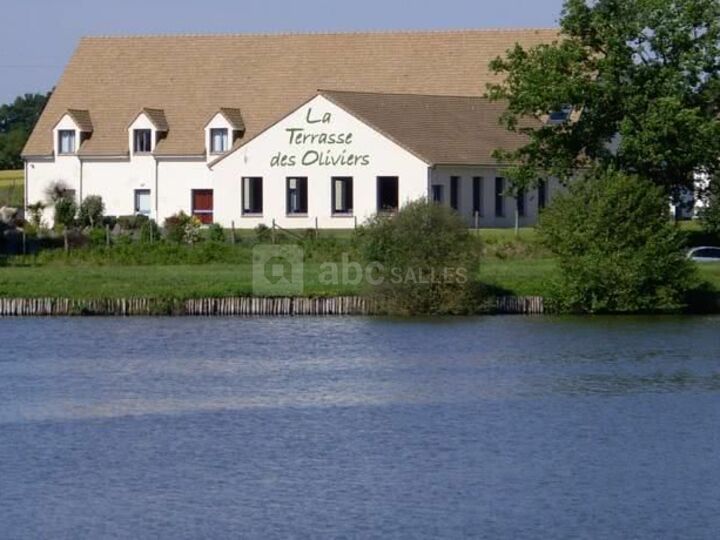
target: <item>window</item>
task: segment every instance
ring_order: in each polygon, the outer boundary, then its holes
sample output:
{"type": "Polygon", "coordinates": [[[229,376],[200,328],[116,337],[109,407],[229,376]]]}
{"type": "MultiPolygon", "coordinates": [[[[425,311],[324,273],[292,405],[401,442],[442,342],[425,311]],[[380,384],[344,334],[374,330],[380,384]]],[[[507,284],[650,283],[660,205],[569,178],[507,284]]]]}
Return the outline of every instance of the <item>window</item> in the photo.
{"type": "Polygon", "coordinates": [[[62,155],[69,154],[73,154],[76,152],[76,148],[75,144],[76,140],[76,134],[74,130],[58,130],[58,153],[62,155]]]}
{"type": "Polygon", "coordinates": [[[432,201],[436,203],[442,203],[443,199],[443,185],[435,184],[433,185],[432,186],[432,201]]]}
{"type": "Polygon", "coordinates": [[[228,129],[222,128],[212,128],[210,131],[210,152],[213,154],[219,154],[224,153],[228,151],[228,129]]]}
{"type": "Polygon", "coordinates": [[[516,206],[519,217],[524,217],[526,213],[526,196],[524,190],[520,190],[517,195],[516,200],[516,206]]]}
{"type": "Polygon", "coordinates": [[[473,214],[482,215],[482,199],[483,177],[473,177],[473,214]]]}
{"type": "Polygon", "coordinates": [[[148,129],[135,129],[134,132],[134,153],[148,153],[152,152],[152,130],[148,129]]]}
{"type": "Polygon", "coordinates": [[[287,189],[286,210],[288,215],[299,214],[307,214],[308,210],[307,201],[307,178],[303,177],[287,177],[287,189]]]}
{"type": "Polygon", "coordinates": [[[252,214],[259,215],[263,213],[263,177],[242,177],[242,210],[243,214],[252,214]]]}
{"type": "Polygon", "coordinates": [[[353,177],[332,177],[332,214],[353,214],[353,177]]]}
{"type": "Polygon", "coordinates": [[[196,217],[204,224],[209,224],[213,223],[213,190],[202,189],[204,190],[192,190],[192,215],[196,217]]]}
{"type": "Polygon", "coordinates": [[[545,208],[547,203],[547,184],[545,180],[540,180],[538,186],[538,210],[541,210],[545,208]]]}
{"type": "Polygon", "coordinates": [[[450,207],[458,211],[459,207],[459,189],[460,177],[452,176],[450,179],[450,207]]]}
{"type": "Polygon", "coordinates": [[[151,212],[151,194],[150,190],[144,189],[136,189],[134,196],[134,210],[135,214],[139,214],[149,216],[151,212]]]}
{"type": "Polygon", "coordinates": [[[505,183],[504,178],[499,177],[495,179],[495,213],[496,217],[504,217],[505,213],[504,204],[504,197],[505,183]]]}
{"type": "Polygon", "coordinates": [[[559,110],[553,111],[549,114],[548,123],[553,124],[560,124],[565,122],[569,119],[572,112],[572,107],[566,105],[559,110]]]}
{"type": "Polygon", "coordinates": [[[378,211],[385,212],[393,212],[398,210],[399,206],[399,177],[377,177],[377,205],[378,211]]]}

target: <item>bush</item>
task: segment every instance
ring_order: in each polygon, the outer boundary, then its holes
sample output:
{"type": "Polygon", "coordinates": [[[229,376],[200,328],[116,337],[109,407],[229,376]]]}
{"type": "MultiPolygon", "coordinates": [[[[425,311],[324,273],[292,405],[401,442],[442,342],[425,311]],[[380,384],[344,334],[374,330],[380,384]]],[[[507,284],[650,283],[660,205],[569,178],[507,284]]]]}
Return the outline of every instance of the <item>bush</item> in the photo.
{"type": "Polygon", "coordinates": [[[266,224],[260,224],[255,227],[255,233],[257,241],[261,243],[265,243],[270,241],[272,235],[271,230],[266,224]]]}
{"type": "Polygon", "coordinates": [[[449,208],[424,200],[408,203],[395,215],[377,215],[357,231],[360,255],[367,268],[374,268],[371,278],[375,284],[371,291],[387,311],[394,314],[410,315],[421,314],[465,314],[475,312],[479,304],[477,284],[475,278],[479,262],[479,246],[460,216],[449,208]]]}
{"type": "Polygon", "coordinates": [[[156,222],[151,219],[146,220],[140,228],[140,241],[143,243],[153,243],[157,241],[161,238],[160,230],[156,222]]]}
{"type": "Polygon", "coordinates": [[[208,227],[208,240],[215,242],[225,242],[225,234],[224,230],[221,225],[214,223],[208,227]]]}
{"type": "Polygon", "coordinates": [[[49,203],[54,204],[62,199],[70,199],[72,191],[64,180],[58,180],[50,183],[45,190],[45,195],[49,203]]]}
{"type": "Polygon", "coordinates": [[[47,206],[43,203],[39,201],[35,203],[28,205],[27,209],[29,214],[29,224],[37,230],[41,229],[44,226],[42,218],[43,218],[43,212],[47,206]]]}
{"type": "Polygon", "coordinates": [[[54,221],[56,227],[61,226],[65,228],[70,228],[75,224],[75,220],[78,208],[77,205],[73,199],[66,197],[62,197],[54,202],[54,221]]]}
{"type": "Polygon", "coordinates": [[[102,225],[105,206],[101,197],[97,195],[89,195],[81,202],[79,209],[78,221],[82,227],[89,227],[93,228],[102,225]]]}
{"type": "Polygon", "coordinates": [[[200,239],[200,229],[202,224],[196,217],[185,214],[182,210],[178,213],[166,218],[163,228],[164,228],[166,239],[171,242],[192,244],[197,243],[200,239]]]}
{"type": "Polygon", "coordinates": [[[139,230],[149,221],[149,217],[140,213],[135,215],[129,215],[121,216],[117,217],[116,222],[120,227],[124,231],[134,231],[139,230]]]}
{"type": "Polygon", "coordinates": [[[687,291],[693,286],[694,267],[686,257],[683,248],[683,236],[671,221],[665,193],[649,181],[615,172],[595,172],[574,182],[567,193],[559,195],[542,216],[539,231],[542,242],[559,258],[560,275],[552,297],[562,311],[602,313],[607,312],[644,312],[676,310],[684,306],[687,291]]]}

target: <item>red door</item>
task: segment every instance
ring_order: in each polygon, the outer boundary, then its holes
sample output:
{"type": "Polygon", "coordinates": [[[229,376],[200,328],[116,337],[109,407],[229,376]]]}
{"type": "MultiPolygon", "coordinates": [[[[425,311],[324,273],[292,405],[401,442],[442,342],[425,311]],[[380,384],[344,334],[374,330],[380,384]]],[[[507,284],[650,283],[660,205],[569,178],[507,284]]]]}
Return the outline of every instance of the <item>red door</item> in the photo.
{"type": "Polygon", "coordinates": [[[192,190],[192,214],[200,220],[204,224],[209,224],[213,223],[213,190],[192,190]]]}

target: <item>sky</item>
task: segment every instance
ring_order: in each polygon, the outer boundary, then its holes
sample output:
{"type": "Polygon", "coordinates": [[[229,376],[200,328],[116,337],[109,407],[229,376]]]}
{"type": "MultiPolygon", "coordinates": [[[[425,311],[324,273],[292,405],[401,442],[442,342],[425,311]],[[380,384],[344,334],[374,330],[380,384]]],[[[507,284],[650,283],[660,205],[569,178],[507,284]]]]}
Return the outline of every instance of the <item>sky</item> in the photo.
{"type": "Polygon", "coordinates": [[[549,27],[556,26],[563,0],[360,0],[354,3],[341,0],[210,0],[202,1],[176,0],[77,0],[68,3],[55,0],[3,0],[0,28],[0,103],[5,103],[24,93],[46,92],[55,85],[80,38],[89,35],[122,35],[190,33],[247,33],[365,31],[488,28],[549,27]]]}

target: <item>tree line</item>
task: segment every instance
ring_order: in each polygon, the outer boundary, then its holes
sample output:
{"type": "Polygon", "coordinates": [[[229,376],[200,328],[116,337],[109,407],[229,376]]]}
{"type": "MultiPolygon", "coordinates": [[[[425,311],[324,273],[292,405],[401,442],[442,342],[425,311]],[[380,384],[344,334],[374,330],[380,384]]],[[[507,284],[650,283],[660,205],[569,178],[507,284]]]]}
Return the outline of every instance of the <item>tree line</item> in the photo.
{"type": "Polygon", "coordinates": [[[0,170],[10,170],[21,169],[23,165],[21,153],[51,94],[49,91],[47,94],[37,93],[33,94],[29,93],[18,97],[11,103],[0,105],[0,170]]]}

